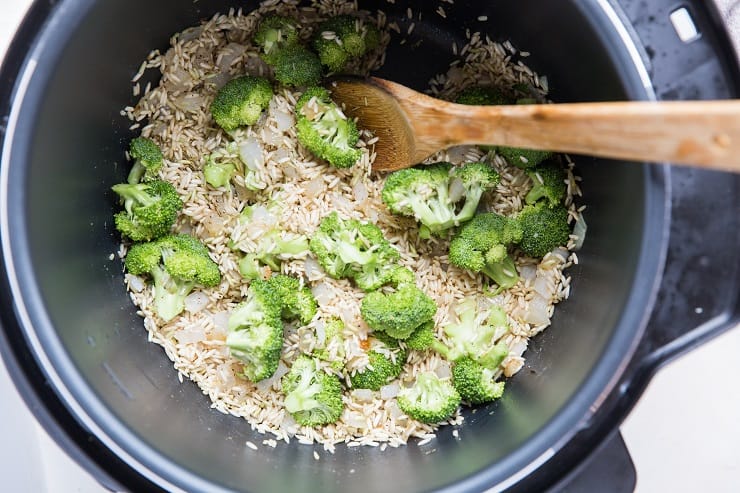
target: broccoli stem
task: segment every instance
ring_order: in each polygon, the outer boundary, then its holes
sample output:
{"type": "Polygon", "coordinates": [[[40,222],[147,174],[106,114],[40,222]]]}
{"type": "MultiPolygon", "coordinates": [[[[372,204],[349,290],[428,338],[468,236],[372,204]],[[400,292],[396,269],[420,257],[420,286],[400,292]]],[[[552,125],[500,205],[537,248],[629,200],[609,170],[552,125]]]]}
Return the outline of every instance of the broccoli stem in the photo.
{"type": "Polygon", "coordinates": [[[177,281],[170,276],[163,268],[157,267],[151,273],[154,281],[155,301],[155,309],[158,315],[167,323],[184,310],[184,301],[187,296],[194,287],[194,283],[190,282],[177,281]]]}
{"type": "Polygon", "coordinates": [[[511,256],[507,256],[500,262],[486,265],[482,270],[482,272],[491,278],[498,284],[499,288],[494,292],[494,296],[512,287],[517,283],[519,278],[515,263],[511,256]]]}
{"type": "Polygon", "coordinates": [[[509,351],[506,345],[500,342],[492,347],[480,356],[477,359],[480,364],[486,368],[492,370],[496,368],[501,364],[508,354],[509,351]]]}
{"type": "Polygon", "coordinates": [[[146,167],[142,164],[140,160],[136,160],[128,176],[127,181],[130,184],[134,185],[140,183],[142,178],[146,171],[146,167]]]}
{"type": "Polygon", "coordinates": [[[467,221],[474,217],[478,207],[479,203],[484,191],[483,187],[475,187],[477,188],[470,189],[466,199],[464,205],[460,211],[456,216],[456,223],[459,224],[467,221]]]}

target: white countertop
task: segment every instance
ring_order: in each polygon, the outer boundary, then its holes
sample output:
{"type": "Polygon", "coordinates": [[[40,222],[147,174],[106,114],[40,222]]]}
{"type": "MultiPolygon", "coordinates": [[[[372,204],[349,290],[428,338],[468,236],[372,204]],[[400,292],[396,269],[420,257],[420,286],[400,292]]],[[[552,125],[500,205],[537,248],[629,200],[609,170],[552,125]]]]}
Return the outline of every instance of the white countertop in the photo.
{"type": "MultiPolygon", "coordinates": [[[[656,375],[634,410],[622,426],[621,430],[636,466],[638,478],[637,493],[671,491],[675,493],[703,491],[718,493],[740,492],[740,386],[737,382],[740,371],[740,326],[670,364],[656,375]]],[[[34,420],[15,390],[4,368],[0,365],[0,394],[4,403],[0,408],[0,421],[3,425],[4,436],[0,444],[0,474],[3,478],[4,491],[23,492],[64,492],[95,493],[105,491],[52,441],[34,420]]],[[[1,0],[0,5],[0,58],[22,16],[32,0],[1,0]]],[[[735,2],[720,0],[728,4],[735,2]]]]}

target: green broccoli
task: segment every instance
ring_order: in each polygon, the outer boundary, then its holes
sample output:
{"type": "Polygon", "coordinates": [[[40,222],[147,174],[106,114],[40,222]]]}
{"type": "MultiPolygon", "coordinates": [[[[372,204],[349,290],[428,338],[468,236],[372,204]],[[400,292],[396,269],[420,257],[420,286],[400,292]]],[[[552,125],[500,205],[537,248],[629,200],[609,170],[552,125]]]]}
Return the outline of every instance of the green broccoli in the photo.
{"type": "Polygon", "coordinates": [[[314,86],[320,83],[322,71],[321,63],[317,55],[300,45],[294,45],[283,49],[275,55],[273,66],[275,78],[283,84],[291,86],[314,86]]]}
{"type": "Polygon", "coordinates": [[[455,266],[475,272],[482,272],[497,283],[501,292],[515,285],[518,280],[518,274],[513,259],[507,254],[507,246],[522,240],[522,232],[518,222],[509,218],[493,213],[482,213],[477,215],[469,222],[465,224],[451,241],[449,249],[449,262],[455,266]]]}
{"type": "MultiPolygon", "coordinates": [[[[552,157],[553,153],[549,151],[498,146],[500,147],[496,147],[496,152],[507,160],[508,163],[523,169],[529,169],[537,166],[544,161],[552,157]]],[[[520,105],[537,103],[536,99],[524,98],[516,101],[516,104],[520,105]]]]}
{"type": "Polygon", "coordinates": [[[208,157],[203,169],[205,181],[214,188],[219,188],[227,186],[232,178],[239,169],[235,163],[228,161],[218,161],[213,155],[208,157]]]}
{"type": "Polygon", "coordinates": [[[376,333],[368,338],[368,366],[361,371],[356,372],[350,376],[350,381],[353,388],[374,390],[376,391],[398,377],[402,371],[407,359],[407,351],[401,348],[396,340],[381,333],[376,333]]]}
{"type": "Polygon", "coordinates": [[[546,200],[550,207],[554,207],[562,202],[566,194],[567,189],[566,182],[566,172],[560,164],[552,162],[528,170],[527,173],[533,183],[532,188],[526,196],[525,200],[527,204],[533,204],[541,199],[546,200]]]}
{"type": "Polygon", "coordinates": [[[340,418],[343,410],[342,387],[339,378],[326,372],[320,368],[317,361],[307,356],[300,356],[294,362],[288,373],[282,377],[282,388],[285,395],[284,407],[299,425],[313,427],[333,423],[340,418]]]}
{"type": "Polygon", "coordinates": [[[347,168],[352,166],[360,159],[362,152],[356,145],[359,139],[359,132],[353,119],[348,119],[337,105],[331,100],[329,92],[325,89],[320,87],[309,87],[296,103],[296,116],[297,138],[302,145],[316,156],[339,168],[347,168]]]}
{"type": "Polygon", "coordinates": [[[387,293],[377,291],[367,294],[362,300],[360,310],[362,317],[372,330],[383,332],[389,336],[401,340],[407,339],[417,328],[433,319],[437,309],[436,302],[427,295],[413,283],[404,283],[398,285],[395,291],[387,293]]]}
{"type": "Polygon", "coordinates": [[[510,103],[509,99],[505,97],[501,91],[494,87],[488,86],[471,86],[461,91],[455,99],[455,103],[467,105],[505,105],[510,103]]]}
{"type": "Polygon", "coordinates": [[[375,26],[363,20],[346,15],[339,15],[326,20],[317,29],[313,41],[313,47],[319,55],[322,64],[326,66],[331,72],[341,72],[350,60],[360,57],[379,45],[380,33],[375,26]]]}
{"type": "Polygon", "coordinates": [[[461,402],[461,396],[449,381],[441,379],[433,372],[425,372],[418,375],[413,386],[401,389],[397,397],[397,403],[400,409],[410,417],[424,423],[432,424],[444,421],[454,414],[461,402]]]}
{"type": "Polygon", "coordinates": [[[299,40],[297,26],[297,22],[293,19],[287,17],[276,15],[268,15],[260,21],[254,37],[254,43],[262,48],[262,52],[261,57],[269,64],[274,64],[277,56],[285,49],[298,44],[299,40]]]}
{"type": "Polygon", "coordinates": [[[182,209],[183,204],[176,190],[170,183],[158,180],[136,184],[116,184],[111,189],[123,199],[124,210],[118,213],[114,217],[116,227],[120,233],[134,241],[149,241],[168,234],[177,217],[178,212],[182,209]]]}
{"type": "Polygon", "coordinates": [[[464,357],[455,361],[452,371],[454,386],[459,393],[463,400],[467,401],[473,404],[481,404],[493,401],[501,397],[504,390],[504,381],[498,382],[496,380],[497,369],[490,369],[468,357],[464,357]]]}
{"type": "Polygon", "coordinates": [[[228,330],[226,343],[231,355],[239,360],[244,364],[243,371],[245,376],[251,381],[256,382],[271,377],[278,367],[283,341],[283,325],[280,317],[283,309],[282,303],[275,289],[267,281],[253,280],[250,284],[245,299],[236,307],[232,311],[227,324],[228,330]]]}
{"type": "Polygon", "coordinates": [[[455,169],[450,163],[440,162],[428,166],[404,169],[390,174],[387,178],[382,193],[382,200],[392,213],[413,217],[422,224],[420,235],[426,239],[431,234],[439,235],[446,231],[471,219],[474,215],[484,192],[495,187],[499,180],[499,175],[486,163],[468,163],[455,169]],[[452,188],[459,184],[463,191],[456,199],[452,194],[452,188]],[[458,204],[463,199],[462,207],[458,204]]]}
{"type": "Polygon", "coordinates": [[[422,351],[431,348],[436,340],[434,329],[434,321],[430,319],[430,321],[419,326],[414,331],[404,342],[407,348],[410,349],[422,351]]]}
{"type": "Polygon", "coordinates": [[[342,219],[335,211],[322,219],[318,229],[311,238],[309,244],[310,249],[329,276],[337,279],[344,278],[352,278],[360,288],[367,291],[376,289],[390,281],[395,272],[396,263],[400,257],[399,253],[384,237],[381,230],[374,224],[351,219],[342,219]]]}
{"type": "Polygon", "coordinates": [[[495,337],[508,329],[508,321],[505,314],[501,308],[496,306],[492,307],[489,314],[484,313],[478,313],[477,301],[473,298],[466,298],[455,306],[458,321],[447,325],[442,329],[449,339],[449,347],[436,339],[430,346],[450,361],[456,361],[463,357],[469,357],[491,369],[498,366],[506,355],[508,351],[505,346],[492,343],[495,337]]]}
{"type": "Polygon", "coordinates": [[[267,79],[255,76],[242,76],[229,81],[218,91],[210,108],[213,117],[217,124],[226,131],[232,131],[241,126],[252,125],[257,122],[262,112],[268,107],[273,95],[272,87],[267,79]]]}
{"type": "Polygon", "coordinates": [[[328,363],[334,371],[340,372],[344,366],[344,360],[345,356],[343,330],[345,326],[341,319],[333,317],[323,321],[324,339],[323,343],[319,343],[317,348],[313,352],[313,356],[328,363]],[[330,354],[328,347],[334,345],[336,350],[334,355],[330,354]]]}
{"type": "Polygon", "coordinates": [[[570,229],[568,222],[568,210],[562,205],[551,207],[545,202],[539,202],[532,205],[525,206],[516,217],[516,222],[521,230],[522,235],[518,245],[521,251],[527,255],[534,257],[542,257],[557,247],[566,245],[569,239],[570,229]]]}
{"type": "Polygon", "coordinates": [[[151,181],[156,179],[159,171],[163,164],[163,155],[161,149],[153,140],[143,137],[136,137],[130,142],[129,151],[129,155],[134,160],[134,164],[128,176],[127,181],[130,184],[137,184],[142,181],[151,181]]]}
{"type": "Polygon", "coordinates": [[[154,282],[154,308],[159,317],[167,323],[183,311],[185,299],[196,286],[212,287],[218,285],[221,279],[218,265],[211,259],[207,248],[196,239],[188,235],[170,235],[151,242],[134,244],[129,250],[125,260],[125,265],[129,273],[136,275],[149,275],[154,282]]]}
{"type": "Polygon", "coordinates": [[[282,306],[281,317],[285,320],[297,319],[304,325],[309,323],[313,318],[317,312],[317,303],[311,291],[307,286],[303,286],[300,279],[290,276],[279,274],[273,276],[267,280],[268,285],[274,290],[282,306]]]}

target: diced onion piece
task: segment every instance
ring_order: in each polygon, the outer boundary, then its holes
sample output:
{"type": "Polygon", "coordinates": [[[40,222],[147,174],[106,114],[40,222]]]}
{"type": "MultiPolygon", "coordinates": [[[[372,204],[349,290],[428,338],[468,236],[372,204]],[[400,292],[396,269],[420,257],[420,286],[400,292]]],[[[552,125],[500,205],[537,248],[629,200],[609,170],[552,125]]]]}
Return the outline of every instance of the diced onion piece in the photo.
{"type": "Polygon", "coordinates": [[[380,397],[383,399],[388,399],[396,397],[398,394],[400,389],[397,381],[393,382],[380,388],[380,397]]]}
{"type": "Polygon", "coordinates": [[[193,292],[186,297],[184,301],[185,310],[191,313],[196,313],[201,311],[207,306],[209,299],[205,294],[199,291],[195,291],[197,292],[193,292]]]}
{"type": "Polygon", "coordinates": [[[190,112],[194,113],[199,111],[203,105],[205,100],[202,96],[196,93],[187,93],[180,96],[175,97],[172,101],[173,105],[179,109],[186,112],[190,112]]]}
{"type": "Polygon", "coordinates": [[[552,287],[552,283],[544,276],[541,275],[536,277],[533,286],[534,290],[541,295],[544,299],[551,299],[553,292],[552,287]]]}
{"type": "Polygon", "coordinates": [[[366,187],[364,183],[359,179],[353,186],[353,194],[356,201],[361,203],[365,201],[368,197],[368,192],[366,187]]]}
{"type": "Polygon", "coordinates": [[[309,197],[315,197],[319,195],[326,187],[324,180],[320,177],[316,177],[308,183],[305,187],[306,195],[309,197]]]}
{"type": "Polygon", "coordinates": [[[293,116],[289,113],[285,112],[280,109],[273,114],[277,128],[280,132],[284,132],[290,128],[294,125],[294,121],[293,116]]]}
{"type": "Polygon", "coordinates": [[[451,366],[446,361],[442,361],[437,367],[434,371],[437,376],[442,379],[449,378],[452,376],[451,366]]]}
{"type": "Polygon", "coordinates": [[[312,257],[307,257],[305,260],[304,267],[306,275],[309,281],[317,280],[323,277],[323,271],[321,267],[317,261],[312,257]]]}
{"type": "Polygon", "coordinates": [[[259,141],[254,137],[248,137],[239,147],[239,152],[240,158],[247,168],[253,171],[261,171],[264,167],[264,156],[263,149],[259,141]]]}
{"type": "Polygon", "coordinates": [[[318,320],[315,325],[315,331],[317,343],[321,346],[325,345],[326,338],[325,325],[323,320],[318,320]]]}
{"type": "Polygon", "coordinates": [[[227,72],[234,61],[242,55],[246,49],[246,47],[237,43],[230,43],[221,50],[220,57],[218,63],[219,68],[221,72],[227,72]]]}
{"type": "Polygon", "coordinates": [[[578,238],[575,240],[574,249],[576,250],[580,250],[584,243],[587,231],[587,225],[584,219],[582,214],[578,214],[578,217],[576,221],[573,230],[573,234],[578,238]]]}
{"type": "Polygon", "coordinates": [[[268,208],[260,204],[257,204],[251,207],[251,218],[253,222],[261,223],[267,226],[274,226],[277,222],[278,219],[276,215],[271,212],[268,208]]]}
{"type": "Polygon", "coordinates": [[[197,325],[193,325],[185,328],[177,332],[175,336],[179,343],[188,344],[197,342],[201,341],[205,339],[205,332],[203,328],[197,325]]]}
{"type": "Polygon", "coordinates": [[[364,429],[368,427],[368,422],[367,418],[360,414],[354,412],[350,412],[344,417],[344,421],[346,425],[351,427],[364,429]]]}
{"type": "Polygon", "coordinates": [[[326,283],[323,282],[318,284],[312,288],[312,292],[317,302],[321,305],[325,305],[332,301],[335,296],[331,287],[326,283]]]}
{"type": "Polygon", "coordinates": [[[352,396],[357,400],[361,402],[371,402],[373,399],[373,391],[368,389],[356,389],[352,391],[352,396]]]}
{"type": "Polygon", "coordinates": [[[536,266],[530,264],[526,264],[519,268],[519,273],[520,277],[524,280],[535,280],[537,272],[536,266]]]}
{"type": "Polygon", "coordinates": [[[222,311],[214,314],[211,316],[214,326],[214,332],[222,335],[226,335],[228,330],[228,321],[230,316],[230,312],[226,311],[222,311]]]}
{"type": "Polygon", "coordinates": [[[456,202],[462,198],[465,193],[465,189],[462,181],[458,178],[453,178],[450,184],[449,191],[449,198],[452,203],[456,202]]]}
{"type": "Polygon", "coordinates": [[[146,284],[144,280],[140,277],[129,274],[126,274],[126,278],[128,281],[130,289],[135,292],[141,292],[145,288],[146,284]]]}
{"type": "Polygon", "coordinates": [[[523,321],[535,326],[547,324],[549,322],[548,311],[548,301],[540,295],[537,294],[528,302],[527,307],[523,315],[523,321]]]}

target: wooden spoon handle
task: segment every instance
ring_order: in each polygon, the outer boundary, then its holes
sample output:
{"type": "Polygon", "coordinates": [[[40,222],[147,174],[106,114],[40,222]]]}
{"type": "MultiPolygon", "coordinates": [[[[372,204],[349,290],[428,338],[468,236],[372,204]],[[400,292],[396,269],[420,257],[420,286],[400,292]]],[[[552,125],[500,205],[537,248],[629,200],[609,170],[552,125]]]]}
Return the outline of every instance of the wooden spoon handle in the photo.
{"type": "Polygon", "coordinates": [[[740,168],[740,100],[714,101],[580,103],[564,104],[500,106],[469,106],[446,103],[441,104],[425,109],[433,114],[419,115],[411,121],[417,136],[417,151],[425,152],[426,143],[437,148],[460,144],[492,144],[642,161],[681,163],[738,172],[740,168]],[[423,136],[434,136],[428,140],[423,136]]]}

